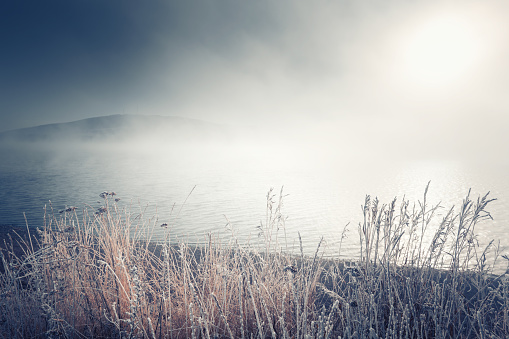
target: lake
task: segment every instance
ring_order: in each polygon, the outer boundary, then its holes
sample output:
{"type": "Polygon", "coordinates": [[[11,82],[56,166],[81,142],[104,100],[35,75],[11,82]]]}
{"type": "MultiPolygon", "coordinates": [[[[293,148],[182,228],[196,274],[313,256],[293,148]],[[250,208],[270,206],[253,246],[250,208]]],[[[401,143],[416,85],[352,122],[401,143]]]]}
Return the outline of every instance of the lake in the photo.
{"type": "Polygon", "coordinates": [[[146,223],[154,228],[154,239],[162,238],[167,231],[158,225],[168,222],[173,236],[200,242],[206,233],[213,232],[226,239],[231,235],[231,227],[241,241],[257,238],[257,226],[265,220],[267,191],[272,187],[277,195],[283,185],[284,201],[283,214],[287,216],[286,227],[288,241],[293,244],[297,241],[300,232],[306,253],[313,253],[322,236],[325,240],[325,248],[329,255],[337,254],[343,229],[348,224],[346,236],[341,246],[341,257],[357,257],[359,252],[357,226],[362,220],[361,206],[367,193],[387,204],[395,197],[409,199],[411,203],[421,201],[427,182],[431,181],[428,196],[428,204],[442,203],[444,207],[459,206],[470,188],[473,199],[490,191],[490,197],[498,199],[487,206],[494,220],[483,222],[476,227],[480,242],[484,246],[493,238],[504,246],[509,245],[509,189],[508,166],[499,164],[491,166],[443,159],[409,159],[396,161],[370,155],[356,156],[318,147],[298,147],[290,145],[267,145],[263,146],[216,144],[197,144],[193,145],[167,145],[139,147],[105,147],[100,145],[87,147],[13,148],[5,146],[0,149],[0,225],[25,225],[24,212],[30,228],[43,225],[44,207],[51,204],[55,211],[71,206],[93,210],[104,204],[99,194],[104,191],[116,191],[119,207],[127,207],[136,215],[143,211],[143,217],[150,220],[146,223]]]}

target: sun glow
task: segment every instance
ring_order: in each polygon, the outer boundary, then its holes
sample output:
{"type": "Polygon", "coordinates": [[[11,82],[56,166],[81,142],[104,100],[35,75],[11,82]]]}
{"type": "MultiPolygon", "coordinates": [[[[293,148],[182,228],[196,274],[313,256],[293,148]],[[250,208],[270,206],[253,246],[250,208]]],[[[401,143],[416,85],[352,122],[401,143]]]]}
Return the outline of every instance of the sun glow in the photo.
{"type": "Polygon", "coordinates": [[[481,49],[479,38],[474,26],[469,21],[453,16],[441,16],[429,21],[408,35],[408,39],[403,50],[403,72],[409,80],[426,85],[438,86],[458,81],[471,72],[478,63],[481,49]]]}

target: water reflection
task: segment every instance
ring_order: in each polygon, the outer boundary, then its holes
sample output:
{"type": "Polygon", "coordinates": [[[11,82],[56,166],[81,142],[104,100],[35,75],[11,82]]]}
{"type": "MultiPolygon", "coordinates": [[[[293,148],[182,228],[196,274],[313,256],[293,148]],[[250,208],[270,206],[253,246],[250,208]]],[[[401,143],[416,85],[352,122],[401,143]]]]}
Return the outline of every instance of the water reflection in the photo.
{"type": "Polygon", "coordinates": [[[24,211],[31,227],[42,226],[45,205],[51,200],[51,206],[60,212],[73,212],[85,208],[101,213],[105,199],[111,199],[119,205],[153,220],[155,238],[164,238],[168,228],[175,234],[198,242],[206,232],[215,232],[229,238],[233,231],[243,242],[257,238],[257,228],[265,218],[266,194],[270,187],[278,188],[284,185],[285,195],[283,213],[288,216],[285,224],[287,237],[291,243],[298,241],[297,232],[301,233],[305,250],[312,253],[323,235],[329,254],[336,254],[340,248],[343,256],[357,256],[359,252],[358,224],[362,219],[362,204],[367,193],[378,197],[381,202],[388,203],[395,197],[407,199],[412,203],[422,202],[425,185],[431,181],[427,202],[431,205],[442,202],[444,212],[453,205],[459,206],[470,187],[472,198],[492,190],[491,196],[497,198],[488,208],[495,220],[477,225],[480,244],[486,244],[492,239],[508,240],[509,202],[509,183],[504,168],[479,168],[458,162],[435,161],[381,162],[373,163],[331,152],[325,156],[323,151],[316,156],[311,149],[308,154],[280,149],[276,152],[265,152],[256,148],[207,146],[182,149],[168,147],[151,152],[135,150],[92,152],[85,150],[67,154],[37,151],[15,156],[3,149],[0,170],[0,200],[0,224],[24,224],[24,211]],[[196,185],[191,195],[186,198],[196,185]]]}

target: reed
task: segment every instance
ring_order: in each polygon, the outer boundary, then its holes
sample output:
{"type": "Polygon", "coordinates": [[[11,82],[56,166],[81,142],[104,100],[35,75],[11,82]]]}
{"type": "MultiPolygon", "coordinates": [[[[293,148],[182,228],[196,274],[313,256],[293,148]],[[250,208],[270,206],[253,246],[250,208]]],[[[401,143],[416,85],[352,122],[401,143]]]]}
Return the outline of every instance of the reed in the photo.
{"type": "Polygon", "coordinates": [[[492,200],[486,195],[474,201],[467,195],[459,209],[453,207],[442,212],[440,205],[428,206],[425,187],[424,200],[411,206],[408,201],[381,203],[367,195],[363,207],[364,217],[359,226],[360,258],[348,262],[324,257],[323,243],[318,244],[314,256],[306,256],[301,248],[300,255],[291,255],[284,231],[283,192],[276,194],[271,190],[267,196],[266,220],[258,228],[263,245],[241,244],[233,237],[226,241],[209,233],[203,246],[194,247],[185,242],[172,243],[171,227],[164,242],[149,241],[155,225],[120,208],[110,192],[103,192],[104,205],[99,211],[85,211],[80,218],[74,207],[56,215],[48,209],[43,226],[34,234],[19,235],[3,243],[0,253],[3,269],[0,275],[0,336],[7,338],[37,338],[41,337],[70,338],[267,338],[505,338],[509,336],[509,274],[493,275],[494,262],[488,262],[488,252],[494,252],[496,260],[509,260],[492,241],[486,248],[480,248],[475,235],[475,225],[491,217],[485,209],[492,200]]]}

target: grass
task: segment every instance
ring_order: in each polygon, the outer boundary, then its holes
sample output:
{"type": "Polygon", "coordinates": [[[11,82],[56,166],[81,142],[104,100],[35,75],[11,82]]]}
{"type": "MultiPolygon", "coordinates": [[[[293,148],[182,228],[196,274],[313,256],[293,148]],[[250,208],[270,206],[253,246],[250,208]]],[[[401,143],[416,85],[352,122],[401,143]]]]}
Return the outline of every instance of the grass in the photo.
{"type": "Polygon", "coordinates": [[[485,248],[480,248],[475,236],[475,224],[491,216],[485,209],[491,201],[487,195],[474,201],[467,195],[460,207],[442,211],[440,206],[428,206],[425,189],[423,201],[412,206],[406,201],[383,204],[367,195],[363,208],[364,218],[359,224],[360,258],[349,262],[325,257],[321,242],[313,256],[305,256],[300,241],[300,255],[289,255],[284,234],[283,196],[270,191],[267,196],[267,218],[259,228],[261,244],[240,244],[233,236],[228,242],[209,234],[205,243],[197,248],[175,240],[170,227],[163,242],[148,241],[155,226],[119,208],[112,196],[103,194],[104,207],[95,213],[84,211],[82,218],[72,209],[56,215],[48,210],[44,225],[36,234],[19,235],[4,243],[1,253],[3,268],[0,278],[0,337],[7,338],[324,338],[507,338],[509,334],[509,275],[495,276],[492,272],[495,262],[488,263],[488,251],[498,260],[507,260],[507,256],[499,257],[499,250],[492,242],[485,248]]]}

